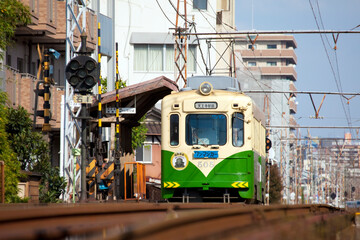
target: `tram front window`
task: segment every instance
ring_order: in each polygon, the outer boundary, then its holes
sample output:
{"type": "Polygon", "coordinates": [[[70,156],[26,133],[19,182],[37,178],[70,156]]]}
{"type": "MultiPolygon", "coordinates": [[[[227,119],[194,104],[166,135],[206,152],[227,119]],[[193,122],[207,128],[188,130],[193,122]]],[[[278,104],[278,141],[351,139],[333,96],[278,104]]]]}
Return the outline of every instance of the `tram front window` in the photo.
{"type": "Polygon", "coordinates": [[[226,134],[227,130],[227,120],[225,114],[189,114],[186,118],[186,143],[189,145],[225,145],[227,136],[226,134]]]}

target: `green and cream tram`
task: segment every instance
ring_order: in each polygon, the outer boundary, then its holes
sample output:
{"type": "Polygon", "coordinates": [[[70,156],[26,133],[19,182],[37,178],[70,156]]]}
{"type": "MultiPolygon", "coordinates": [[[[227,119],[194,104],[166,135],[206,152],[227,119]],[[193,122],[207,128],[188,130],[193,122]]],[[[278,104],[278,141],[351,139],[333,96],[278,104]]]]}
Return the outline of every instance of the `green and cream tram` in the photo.
{"type": "Polygon", "coordinates": [[[234,200],[264,202],[265,188],[265,165],[266,152],[265,141],[266,137],[264,115],[256,106],[250,97],[242,93],[236,79],[228,77],[210,76],[188,78],[187,87],[178,92],[174,92],[163,99],[162,104],[162,182],[162,197],[168,199],[183,198],[191,201],[193,197],[205,199],[219,197],[227,201],[234,200]]]}

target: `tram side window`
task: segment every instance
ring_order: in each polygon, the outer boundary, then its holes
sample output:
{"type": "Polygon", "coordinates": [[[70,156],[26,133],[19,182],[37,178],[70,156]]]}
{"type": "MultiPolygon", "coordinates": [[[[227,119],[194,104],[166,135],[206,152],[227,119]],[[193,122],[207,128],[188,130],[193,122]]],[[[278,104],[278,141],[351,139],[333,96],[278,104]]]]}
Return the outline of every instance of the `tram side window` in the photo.
{"type": "Polygon", "coordinates": [[[243,146],[244,142],[244,115],[241,113],[235,113],[233,114],[232,123],[232,138],[233,146],[238,147],[243,146]]]}
{"type": "Polygon", "coordinates": [[[173,146],[177,146],[179,143],[179,116],[176,114],[174,114],[170,116],[170,145],[173,146]]]}

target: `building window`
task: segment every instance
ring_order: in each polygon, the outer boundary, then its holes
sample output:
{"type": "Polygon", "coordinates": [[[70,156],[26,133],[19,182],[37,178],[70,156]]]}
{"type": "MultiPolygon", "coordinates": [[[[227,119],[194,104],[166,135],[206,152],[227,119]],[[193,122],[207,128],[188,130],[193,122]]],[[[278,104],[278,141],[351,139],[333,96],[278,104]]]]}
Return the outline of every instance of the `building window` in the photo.
{"type": "Polygon", "coordinates": [[[30,73],[31,74],[35,76],[36,73],[35,62],[31,62],[31,66],[30,73]]]}
{"type": "Polygon", "coordinates": [[[163,46],[161,45],[148,45],[140,44],[138,45],[134,45],[134,70],[137,71],[162,71],[163,67],[163,55],[162,51],[163,46]]]}
{"type": "Polygon", "coordinates": [[[148,144],[144,144],[144,145],[137,148],[136,151],[136,160],[137,162],[148,163],[152,163],[152,145],[148,144]]]}
{"type": "MultiPolygon", "coordinates": [[[[146,44],[134,44],[134,71],[139,71],[160,72],[164,71],[168,72],[172,72],[175,70],[174,57],[174,45],[146,44]]],[[[187,60],[187,70],[191,72],[195,72],[196,62],[196,45],[190,45],[188,49],[187,60]]]]}
{"type": "Polygon", "coordinates": [[[277,49],[277,45],[275,44],[268,44],[267,47],[267,49],[277,49]]]}
{"type": "Polygon", "coordinates": [[[49,0],[49,21],[52,22],[53,22],[53,0],[49,0]]]}
{"type": "Polygon", "coordinates": [[[255,67],[257,65],[256,62],[248,62],[248,66],[251,67],[255,67]]]}
{"type": "Polygon", "coordinates": [[[11,67],[12,66],[11,63],[11,55],[7,55],[6,58],[6,65],[11,67]]]}
{"type": "Polygon", "coordinates": [[[193,0],[193,9],[203,10],[207,10],[207,0],[193,0]]]}
{"type": "Polygon", "coordinates": [[[249,47],[247,48],[252,50],[253,49],[257,49],[257,45],[254,45],[250,44],[247,46],[249,47]]]}
{"type": "Polygon", "coordinates": [[[24,71],[23,66],[24,68],[24,60],[21,58],[17,58],[17,70],[21,73],[25,72],[24,71]]]}
{"type": "Polygon", "coordinates": [[[30,4],[30,8],[31,12],[35,12],[35,0],[31,0],[30,4]]]}
{"type": "Polygon", "coordinates": [[[275,61],[268,61],[267,64],[267,66],[277,66],[277,62],[275,61]]]}
{"type": "Polygon", "coordinates": [[[188,46],[187,63],[187,70],[190,72],[195,72],[196,70],[196,46],[194,45],[190,45],[188,46]]]}

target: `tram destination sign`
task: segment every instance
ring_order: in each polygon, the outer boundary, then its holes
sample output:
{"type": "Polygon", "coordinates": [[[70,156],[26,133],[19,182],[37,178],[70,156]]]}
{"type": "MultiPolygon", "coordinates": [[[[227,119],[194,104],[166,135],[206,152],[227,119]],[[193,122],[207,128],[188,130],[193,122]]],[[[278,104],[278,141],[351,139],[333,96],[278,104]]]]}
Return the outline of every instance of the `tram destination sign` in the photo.
{"type": "Polygon", "coordinates": [[[195,102],[195,109],[216,109],[217,107],[217,102],[195,102]]]}

